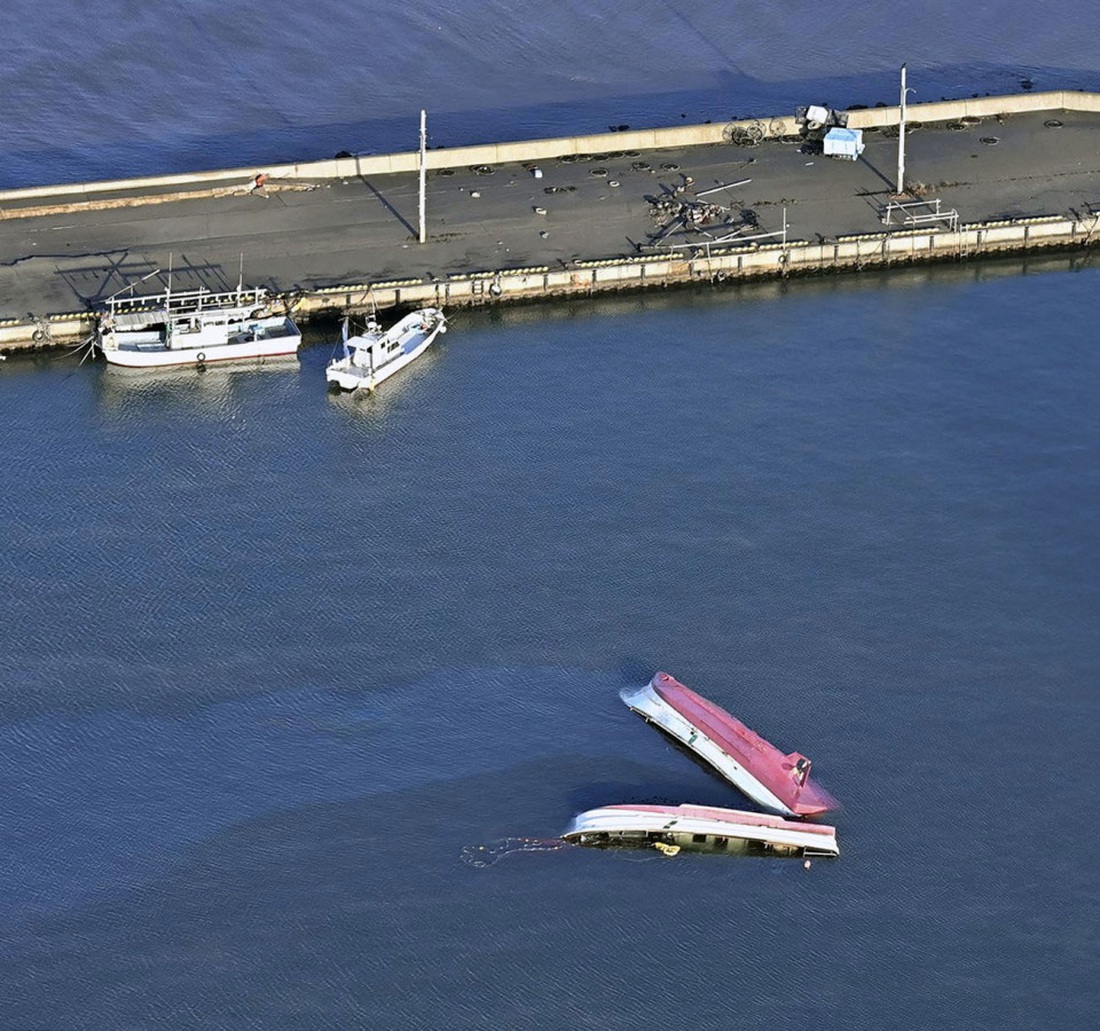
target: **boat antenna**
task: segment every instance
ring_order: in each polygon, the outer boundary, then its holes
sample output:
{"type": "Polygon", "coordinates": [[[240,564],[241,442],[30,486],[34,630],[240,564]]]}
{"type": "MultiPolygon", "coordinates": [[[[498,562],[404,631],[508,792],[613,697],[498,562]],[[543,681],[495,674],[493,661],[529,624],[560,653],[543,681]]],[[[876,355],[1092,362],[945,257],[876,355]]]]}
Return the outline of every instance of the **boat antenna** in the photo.
{"type": "Polygon", "coordinates": [[[167,286],[166,301],[166,305],[170,305],[170,298],[172,283],[173,254],[170,252],[169,257],[167,286]]]}
{"type": "Polygon", "coordinates": [[[371,314],[368,329],[376,332],[379,328],[377,317],[377,311],[375,298],[373,292],[373,286],[368,284],[368,296],[371,306],[371,314]]]}
{"type": "Polygon", "coordinates": [[[239,297],[243,289],[243,251],[240,255],[239,274],[237,292],[239,297]]]}

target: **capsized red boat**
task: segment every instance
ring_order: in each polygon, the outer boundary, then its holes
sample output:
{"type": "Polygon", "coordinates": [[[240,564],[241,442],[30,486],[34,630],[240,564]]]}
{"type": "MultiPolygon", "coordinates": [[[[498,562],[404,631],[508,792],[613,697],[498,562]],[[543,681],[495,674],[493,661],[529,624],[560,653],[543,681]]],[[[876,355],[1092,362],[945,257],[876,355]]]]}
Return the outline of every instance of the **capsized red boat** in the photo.
{"type": "Polygon", "coordinates": [[[824,790],[810,781],[811,761],[799,752],[785,754],[720,707],[697,694],[665,672],[658,672],[647,686],[623,690],[620,695],[630,708],[671,735],[707,762],[746,795],[765,808],[786,816],[807,817],[821,814],[837,807],[835,800],[824,790]]]}

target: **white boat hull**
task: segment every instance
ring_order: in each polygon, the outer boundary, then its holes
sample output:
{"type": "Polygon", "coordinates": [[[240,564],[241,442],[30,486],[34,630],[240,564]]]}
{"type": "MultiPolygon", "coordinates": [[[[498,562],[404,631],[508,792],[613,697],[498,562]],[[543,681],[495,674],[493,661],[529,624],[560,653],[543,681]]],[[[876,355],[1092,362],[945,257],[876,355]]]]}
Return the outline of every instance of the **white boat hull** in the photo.
{"type": "Polygon", "coordinates": [[[729,842],[759,846],[762,851],[790,855],[821,855],[834,856],[839,854],[835,828],[818,824],[795,823],[778,817],[714,807],[685,804],[678,806],[606,806],[579,814],[561,837],[576,844],[597,846],[620,845],[648,846],[656,842],[704,851],[735,850],[729,842]]]}
{"type": "Polygon", "coordinates": [[[648,684],[641,688],[624,689],[619,696],[632,710],[660,728],[706,761],[749,798],[771,811],[787,816],[798,815],[746,769],[731,757],[704,733],[672,708],[648,684]]]}
{"type": "Polygon", "coordinates": [[[120,347],[116,349],[103,348],[103,353],[108,363],[129,368],[147,368],[192,365],[206,365],[217,362],[279,357],[293,355],[297,352],[301,337],[297,335],[235,344],[230,343],[201,346],[193,348],[169,348],[143,350],[120,347]]]}

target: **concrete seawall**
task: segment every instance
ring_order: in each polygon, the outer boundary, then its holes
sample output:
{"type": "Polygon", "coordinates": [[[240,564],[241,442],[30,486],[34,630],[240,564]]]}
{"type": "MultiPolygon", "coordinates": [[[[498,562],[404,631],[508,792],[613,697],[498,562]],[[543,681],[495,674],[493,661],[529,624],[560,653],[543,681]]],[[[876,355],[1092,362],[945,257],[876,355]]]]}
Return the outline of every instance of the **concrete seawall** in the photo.
{"type": "MultiPolygon", "coordinates": [[[[467,270],[440,275],[382,279],[282,292],[278,299],[288,310],[301,317],[373,304],[381,308],[429,303],[456,307],[693,283],[852,270],[926,261],[956,261],[1037,249],[1090,247],[1098,241],[1100,216],[1090,210],[1056,214],[1022,212],[1007,218],[876,232],[837,233],[826,238],[694,247],[625,256],[581,255],[563,263],[467,270]]],[[[800,128],[792,115],[774,118],[485,145],[427,152],[428,169],[528,164],[576,155],[695,148],[726,144],[739,131],[750,131],[763,139],[791,138],[800,128]]],[[[193,198],[239,195],[258,169],[248,168],[129,180],[0,192],[0,219],[32,219],[101,207],[182,204],[193,198]]],[[[925,124],[996,119],[1046,112],[1100,113],[1100,94],[1056,91],[909,105],[908,119],[925,124]]],[[[264,168],[267,175],[293,189],[296,183],[415,173],[416,153],[345,158],[264,168]]],[[[69,311],[36,318],[0,320],[0,351],[59,347],[89,337],[95,326],[90,312],[69,311]]],[[[848,111],[848,126],[872,131],[898,125],[897,106],[848,111]]],[[[1032,170],[1040,180],[1046,173],[1041,165],[1032,170]]]]}
{"type": "Polygon", "coordinates": [[[342,286],[316,291],[294,300],[294,309],[305,314],[368,307],[372,302],[379,307],[434,305],[452,307],[478,306],[501,301],[575,296],[685,284],[858,270],[933,261],[955,261],[1041,249],[1082,247],[1097,242],[1100,214],[1083,221],[1046,217],[964,226],[956,232],[914,231],[858,235],[826,243],[799,241],[755,247],[714,249],[709,257],[680,252],[622,260],[580,260],[567,270],[538,266],[452,277],[445,281],[411,280],[342,286]]]}
{"type": "MultiPolygon", "coordinates": [[[[340,311],[415,306],[469,307],[509,301],[588,296],[600,293],[709,282],[718,283],[759,278],[862,270],[933,261],[958,261],[1043,249],[1089,247],[1100,239],[1100,214],[1081,221],[1052,217],[1038,217],[999,224],[987,223],[960,227],[957,232],[913,231],[858,235],[826,243],[799,241],[756,247],[716,249],[708,256],[680,252],[622,260],[580,260],[567,270],[539,266],[473,273],[440,281],[414,279],[343,285],[277,298],[291,314],[302,317],[340,311]]],[[[34,322],[10,320],[0,323],[0,350],[17,351],[65,346],[90,337],[96,325],[89,313],[67,313],[34,322]]]]}
{"type": "MultiPolygon", "coordinates": [[[[565,156],[628,150],[644,151],[709,145],[725,141],[738,129],[761,129],[765,139],[797,134],[799,124],[793,115],[762,118],[600,134],[486,144],[427,151],[426,166],[430,170],[486,164],[495,165],[542,161],[565,156]]],[[[261,171],[273,179],[327,180],[358,176],[417,172],[419,154],[410,151],[385,155],[367,155],[290,164],[244,167],[155,177],[50,186],[0,191],[0,213],[12,202],[36,199],[46,203],[69,203],[116,192],[161,191],[202,185],[211,189],[245,182],[261,171]]],[[[1045,111],[1100,113],[1100,93],[1069,91],[1043,92],[913,104],[906,108],[909,121],[938,122],[1045,111]]],[[[848,126],[860,129],[896,126],[900,120],[898,106],[848,111],[848,126]]]]}

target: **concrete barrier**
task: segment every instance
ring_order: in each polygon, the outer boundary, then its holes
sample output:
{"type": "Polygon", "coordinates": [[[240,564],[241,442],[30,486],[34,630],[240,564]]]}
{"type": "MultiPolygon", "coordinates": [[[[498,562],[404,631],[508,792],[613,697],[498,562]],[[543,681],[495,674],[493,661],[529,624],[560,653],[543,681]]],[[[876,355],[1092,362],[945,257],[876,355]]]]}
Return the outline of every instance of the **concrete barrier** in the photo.
{"type": "MultiPolygon", "coordinates": [[[[815,243],[799,240],[761,246],[747,245],[689,257],[682,253],[577,262],[566,268],[555,269],[545,266],[480,271],[454,275],[445,280],[405,279],[335,286],[283,295],[274,299],[293,315],[308,318],[322,313],[421,306],[470,307],[511,301],[545,299],[702,282],[717,282],[830,272],[949,260],[955,261],[1048,248],[1088,247],[1100,242],[1100,215],[1077,220],[1054,215],[962,225],[956,231],[929,229],[860,234],[815,243]]],[[[0,351],[18,351],[61,347],[89,339],[96,326],[89,312],[57,314],[46,319],[0,321],[0,351]]]]}
{"type": "MultiPolygon", "coordinates": [[[[1077,111],[1094,113],[1100,110],[1100,94],[1080,91],[1064,90],[943,101],[907,104],[907,120],[927,122],[957,121],[966,118],[987,118],[1045,111],[1077,111]]],[[[848,127],[861,129],[899,125],[900,111],[898,106],[856,110],[848,113],[848,127]]]]}
{"type": "MultiPolygon", "coordinates": [[[[493,165],[543,161],[567,156],[697,146],[725,142],[740,129],[761,133],[762,138],[794,135],[800,126],[793,114],[755,119],[500,143],[432,150],[426,153],[426,167],[431,170],[488,164],[493,165]]],[[[308,162],[255,166],[153,177],[37,187],[0,191],[0,204],[47,198],[72,198],[82,202],[117,191],[163,190],[200,184],[212,187],[232,183],[247,184],[261,170],[272,180],[325,180],[363,176],[415,172],[420,165],[417,151],[378,155],[365,155],[308,162]]],[[[932,122],[1050,110],[1100,112],[1100,93],[1063,90],[906,105],[908,120],[932,122]]],[[[849,111],[848,123],[851,128],[882,127],[899,124],[898,106],[849,111]]]]}

